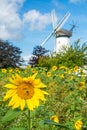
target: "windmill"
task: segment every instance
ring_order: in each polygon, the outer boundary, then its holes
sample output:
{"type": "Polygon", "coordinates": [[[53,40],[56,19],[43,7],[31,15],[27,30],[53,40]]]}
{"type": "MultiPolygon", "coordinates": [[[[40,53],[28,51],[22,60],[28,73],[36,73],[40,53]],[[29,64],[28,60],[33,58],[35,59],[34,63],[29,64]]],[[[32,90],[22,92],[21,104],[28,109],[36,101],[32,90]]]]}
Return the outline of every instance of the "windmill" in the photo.
{"type": "Polygon", "coordinates": [[[69,39],[72,35],[72,31],[71,30],[69,31],[65,29],[62,28],[65,23],[68,19],[70,15],[70,14],[71,13],[67,12],[64,17],[60,20],[59,21],[57,25],[56,22],[56,17],[55,10],[53,10],[51,14],[52,14],[52,18],[53,30],[48,36],[42,43],[41,46],[43,46],[51,37],[53,35],[55,39],[54,52],[58,53],[61,52],[62,48],[65,47],[66,47],[66,48],[70,46],[69,41],[69,39]]]}

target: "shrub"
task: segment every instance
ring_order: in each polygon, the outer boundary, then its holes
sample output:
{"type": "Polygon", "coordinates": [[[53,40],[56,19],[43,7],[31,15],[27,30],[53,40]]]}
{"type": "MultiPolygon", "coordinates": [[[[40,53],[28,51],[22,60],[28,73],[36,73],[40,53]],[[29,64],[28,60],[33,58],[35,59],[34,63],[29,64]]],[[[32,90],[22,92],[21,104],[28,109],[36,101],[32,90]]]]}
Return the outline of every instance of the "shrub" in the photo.
{"type": "Polygon", "coordinates": [[[70,68],[75,67],[76,65],[80,67],[85,66],[83,65],[87,65],[87,47],[86,43],[80,44],[80,40],[78,40],[72,44],[70,48],[66,49],[65,47],[63,52],[62,50],[62,53],[54,54],[48,57],[49,56],[42,57],[40,58],[38,64],[39,62],[38,66],[42,66],[51,67],[54,65],[56,65],[58,67],[62,65],[63,65],[70,68]]]}

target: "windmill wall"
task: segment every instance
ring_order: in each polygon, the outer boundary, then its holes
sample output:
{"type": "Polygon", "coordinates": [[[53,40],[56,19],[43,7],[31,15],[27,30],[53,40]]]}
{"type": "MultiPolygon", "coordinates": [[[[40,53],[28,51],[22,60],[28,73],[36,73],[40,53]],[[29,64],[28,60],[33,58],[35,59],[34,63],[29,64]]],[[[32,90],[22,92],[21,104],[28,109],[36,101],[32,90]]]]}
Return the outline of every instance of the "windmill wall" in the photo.
{"type": "Polygon", "coordinates": [[[62,37],[57,37],[56,40],[56,42],[54,50],[56,53],[59,53],[65,50],[62,48],[66,48],[70,47],[70,41],[68,37],[66,37],[60,36],[62,37]]]}

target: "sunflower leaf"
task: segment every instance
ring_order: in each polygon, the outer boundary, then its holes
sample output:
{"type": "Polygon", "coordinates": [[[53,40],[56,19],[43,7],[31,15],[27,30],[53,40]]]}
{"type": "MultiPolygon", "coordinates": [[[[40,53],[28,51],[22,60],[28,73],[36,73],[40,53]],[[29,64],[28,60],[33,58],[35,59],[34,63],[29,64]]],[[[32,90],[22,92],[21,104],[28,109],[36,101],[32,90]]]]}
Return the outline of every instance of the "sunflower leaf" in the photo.
{"type": "Polygon", "coordinates": [[[44,125],[44,120],[40,120],[42,121],[39,121],[39,125],[42,126],[44,125]]]}
{"type": "Polygon", "coordinates": [[[2,119],[2,123],[4,123],[14,120],[17,116],[21,114],[21,111],[15,110],[9,110],[6,114],[2,119]]]}

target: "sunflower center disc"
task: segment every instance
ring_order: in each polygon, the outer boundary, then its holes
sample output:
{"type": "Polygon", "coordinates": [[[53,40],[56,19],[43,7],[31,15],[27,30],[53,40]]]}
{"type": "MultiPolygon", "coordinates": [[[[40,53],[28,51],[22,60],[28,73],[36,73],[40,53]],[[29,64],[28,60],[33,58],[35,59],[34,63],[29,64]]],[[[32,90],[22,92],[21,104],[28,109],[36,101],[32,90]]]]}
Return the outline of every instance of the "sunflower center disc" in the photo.
{"type": "Polygon", "coordinates": [[[26,83],[27,84],[23,84],[18,87],[17,92],[18,94],[21,98],[27,100],[25,99],[29,99],[32,98],[34,94],[34,90],[33,86],[26,83]]]}

